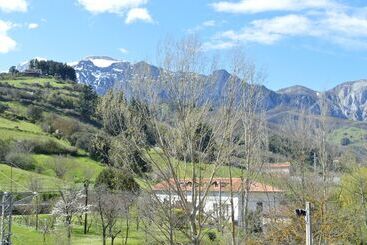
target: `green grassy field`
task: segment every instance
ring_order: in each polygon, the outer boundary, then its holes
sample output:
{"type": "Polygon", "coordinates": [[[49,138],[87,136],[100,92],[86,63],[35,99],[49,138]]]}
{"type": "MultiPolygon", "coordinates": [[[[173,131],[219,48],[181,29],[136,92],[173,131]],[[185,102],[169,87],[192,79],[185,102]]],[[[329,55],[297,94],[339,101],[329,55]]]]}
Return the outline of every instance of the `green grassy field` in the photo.
{"type": "Polygon", "coordinates": [[[367,130],[361,128],[355,127],[344,127],[337,129],[330,133],[328,139],[331,142],[337,145],[340,145],[343,138],[347,138],[351,141],[350,145],[359,145],[359,146],[363,145],[367,143],[367,130]]]}
{"type": "Polygon", "coordinates": [[[27,106],[24,105],[16,101],[9,101],[5,102],[2,102],[10,108],[7,111],[19,116],[26,116],[27,110],[27,106]]]}
{"type": "Polygon", "coordinates": [[[74,182],[79,182],[83,181],[84,177],[91,177],[93,182],[98,175],[102,171],[104,167],[99,163],[87,157],[81,157],[63,156],[51,155],[33,154],[32,156],[35,161],[36,165],[41,171],[42,174],[53,177],[57,177],[54,169],[54,165],[56,161],[61,161],[63,165],[65,165],[67,172],[64,179],[74,182]]]}
{"type": "MultiPolygon", "coordinates": [[[[22,223],[22,217],[18,215],[13,219],[14,223],[13,234],[13,241],[14,245],[33,244],[67,244],[66,229],[61,222],[57,222],[55,229],[45,235],[45,243],[42,231],[43,220],[49,215],[40,215],[40,227],[39,231],[36,231],[34,226],[27,226],[22,223]]],[[[89,231],[85,236],[84,232],[83,225],[79,224],[75,218],[72,227],[72,244],[81,245],[98,245],[102,244],[101,228],[98,215],[93,217],[89,217],[89,222],[92,222],[89,231]]],[[[141,220],[137,226],[135,209],[132,210],[129,222],[129,227],[128,240],[127,244],[131,245],[150,244],[159,244],[154,242],[144,230],[144,224],[141,220]]],[[[117,222],[116,227],[122,231],[117,237],[114,244],[124,244],[124,241],[126,233],[126,219],[120,217],[117,222]]],[[[213,244],[222,244],[220,233],[216,232],[217,236],[216,242],[211,242],[204,233],[202,244],[206,245],[213,244]]],[[[181,242],[181,244],[189,244],[186,238],[181,233],[177,232],[176,236],[177,242],[181,242]]],[[[110,238],[107,238],[107,244],[110,244],[110,238]]],[[[206,232],[210,229],[206,228],[203,232],[206,232]]],[[[159,234],[159,230],[155,235],[159,234]]],[[[211,231],[215,231],[212,228],[211,231]]]]}
{"type": "Polygon", "coordinates": [[[61,82],[58,82],[58,80],[54,78],[43,78],[25,77],[21,77],[14,79],[10,79],[0,80],[0,83],[7,83],[18,88],[30,87],[31,86],[38,83],[39,84],[43,86],[46,86],[44,85],[48,84],[52,87],[61,88],[67,88],[69,85],[65,83],[61,82]]]}
{"type": "MultiPolygon", "coordinates": [[[[21,225],[15,223],[13,226],[13,234],[12,241],[14,245],[35,244],[43,244],[47,245],[62,244],[67,244],[66,236],[61,233],[64,231],[58,231],[53,234],[47,234],[45,237],[45,242],[43,235],[41,231],[36,231],[33,227],[29,227],[21,225]]],[[[87,235],[81,234],[76,229],[72,237],[72,244],[81,245],[87,245],[89,244],[94,245],[98,245],[102,243],[101,236],[94,234],[89,234],[87,235]]]]}
{"type": "Polygon", "coordinates": [[[43,134],[42,131],[41,127],[35,124],[29,122],[18,120],[15,121],[0,117],[0,128],[11,129],[18,129],[22,131],[25,131],[39,134],[43,134]]]}
{"type": "Polygon", "coordinates": [[[0,191],[10,191],[10,184],[12,184],[13,191],[18,191],[20,192],[29,191],[29,186],[32,180],[36,179],[40,182],[42,187],[47,190],[52,189],[56,190],[60,187],[65,186],[67,182],[54,177],[47,176],[24,170],[16,168],[12,168],[12,171],[10,166],[4,164],[0,164],[0,191]]]}
{"type": "MultiPolygon", "coordinates": [[[[0,131],[1,139],[6,140],[24,140],[24,139],[28,140],[32,139],[35,140],[35,139],[43,141],[50,140],[56,141],[59,144],[65,147],[71,147],[71,145],[65,140],[61,140],[47,134],[39,132],[28,131],[24,131],[19,128],[11,128],[11,126],[7,127],[9,128],[1,128],[0,126],[0,131]]],[[[37,130],[37,125],[31,126],[27,123],[26,124],[28,128],[34,128],[32,129],[37,130]]]]}

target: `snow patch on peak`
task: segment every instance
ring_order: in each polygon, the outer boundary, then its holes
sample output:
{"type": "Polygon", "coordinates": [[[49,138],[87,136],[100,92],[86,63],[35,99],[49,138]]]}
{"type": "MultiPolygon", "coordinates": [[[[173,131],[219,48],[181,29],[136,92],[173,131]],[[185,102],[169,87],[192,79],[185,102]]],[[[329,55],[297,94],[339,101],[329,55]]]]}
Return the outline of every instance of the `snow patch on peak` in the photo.
{"type": "Polygon", "coordinates": [[[92,57],[88,57],[84,60],[88,60],[90,61],[96,66],[101,68],[105,68],[109,67],[114,64],[117,63],[122,62],[120,61],[109,57],[103,56],[90,56],[92,57]]]}
{"type": "Polygon", "coordinates": [[[101,68],[105,68],[111,66],[113,64],[119,62],[117,61],[110,60],[100,59],[92,59],[94,60],[90,60],[94,65],[101,68]]]}
{"type": "Polygon", "coordinates": [[[71,62],[67,62],[67,65],[74,67],[75,66],[80,62],[78,61],[73,61],[71,62]]]}

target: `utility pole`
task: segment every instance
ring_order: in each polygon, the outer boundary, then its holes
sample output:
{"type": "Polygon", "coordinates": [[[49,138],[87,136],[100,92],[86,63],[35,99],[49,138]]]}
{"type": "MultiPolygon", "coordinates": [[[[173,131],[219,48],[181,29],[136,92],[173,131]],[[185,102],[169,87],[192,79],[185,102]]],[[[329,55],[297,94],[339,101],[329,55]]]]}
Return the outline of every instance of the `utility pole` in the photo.
{"type": "Polygon", "coordinates": [[[312,245],[312,228],[311,211],[311,207],[310,202],[306,202],[306,214],[305,218],[306,224],[306,245],[312,245]]]}
{"type": "Polygon", "coordinates": [[[39,225],[39,216],[38,218],[39,214],[39,198],[38,193],[33,193],[37,196],[35,196],[36,200],[36,231],[38,231],[39,225]]]}
{"type": "Polygon", "coordinates": [[[12,193],[4,192],[2,198],[1,209],[1,236],[0,245],[11,245],[11,235],[12,215],[13,204],[12,199],[12,193]]]}
{"type": "MultiPolygon", "coordinates": [[[[87,179],[84,183],[85,193],[85,206],[87,209],[88,203],[88,192],[89,182],[87,179]]],[[[84,234],[87,234],[87,227],[88,219],[87,212],[85,212],[84,223],[84,234]]]]}
{"type": "Polygon", "coordinates": [[[311,210],[311,206],[310,202],[306,202],[306,208],[304,209],[296,209],[295,211],[298,217],[299,216],[304,216],[305,221],[306,225],[306,245],[312,245],[313,240],[312,237],[312,227],[311,210]]]}

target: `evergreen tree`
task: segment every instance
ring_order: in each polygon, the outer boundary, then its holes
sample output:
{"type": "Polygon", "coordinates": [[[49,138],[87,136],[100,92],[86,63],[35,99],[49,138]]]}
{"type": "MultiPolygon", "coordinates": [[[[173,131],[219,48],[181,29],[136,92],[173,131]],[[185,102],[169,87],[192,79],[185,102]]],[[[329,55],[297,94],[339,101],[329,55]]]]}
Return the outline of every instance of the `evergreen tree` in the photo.
{"type": "Polygon", "coordinates": [[[45,61],[43,60],[40,61],[36,59],[30,61],[30,68],[33,69],[40,69],[42,72],[42,74],[58,77],[64,80],[69,80],[76,81],[76,74],[74,68],[65,64],[58,62],[57,62],[50,60],[45,61]]]}
{"type": "Polygon", "coordinates": [[[16,68],[15,66],[11,66],[9,69],[9,73],[14,76],[15,75],[19,73],[19,72],[16,68]]]}
{"type": "Polygon", "coordinates": [[[84,85],[82,88],[80,100],[79,109],[81,114],[86,118],[90,118],[91,116],[95,114],[98,98],[98,96],[92,87],[93,86],[88,85],[84,85]]]}

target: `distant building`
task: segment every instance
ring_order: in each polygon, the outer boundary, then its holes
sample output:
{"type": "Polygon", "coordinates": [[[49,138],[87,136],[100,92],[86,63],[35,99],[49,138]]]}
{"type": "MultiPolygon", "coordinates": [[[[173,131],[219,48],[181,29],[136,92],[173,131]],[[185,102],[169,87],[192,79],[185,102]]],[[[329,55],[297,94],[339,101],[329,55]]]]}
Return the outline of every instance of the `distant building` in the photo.
{"type": "Polygon", "coordinates": [[[263,165],[263,171],[267,173],[272,173],[284,175],[291,175],[291,165],[289,162],[286,162],[282,163],[267,163],[263,165]]]}
{"type": "Polygon", "coordinates": [[[28,69],[23,72],[21,73],[26,76],[36,77],[40,77],[42,74],[42,70],[40,69],[28,69]]]}
{"type": "MultiPolygon", "coordinates": [[[[210,185],[208,194],[205,200],[204,211],[207,215],[218,218],[220,214],[223,218],[230,220],[231,214],[230,197],[231,191],[229,178],[215,178],[209,183],[210,179],[206,178],[203,178],[200,183],[195,184],[195,186],[205,189],[210,185]]],[[[255,211],[259,210],[270,213],[279,206],[283,191],[272,186],[252,181],[250,185],[248,209],[250,211],[255,211]]],[[[179,193],[175,187],[175,183],[173,179],[168,180],[170,181],[164,181],[154,186],[153,190],[160,201],[163,202],[170,200],[174,203],[182,201],[179,193]]],[[[242,209],[241,180],[240,178],[232,178],[232,184],[234,208],[234,218],[236,222],[240,222],[240,210],[242,209]]],[[[191,202],[192,181],[188,178],[179,180],[180,189],[185,193],[185,197],[188,202],[191,202]]]]}

